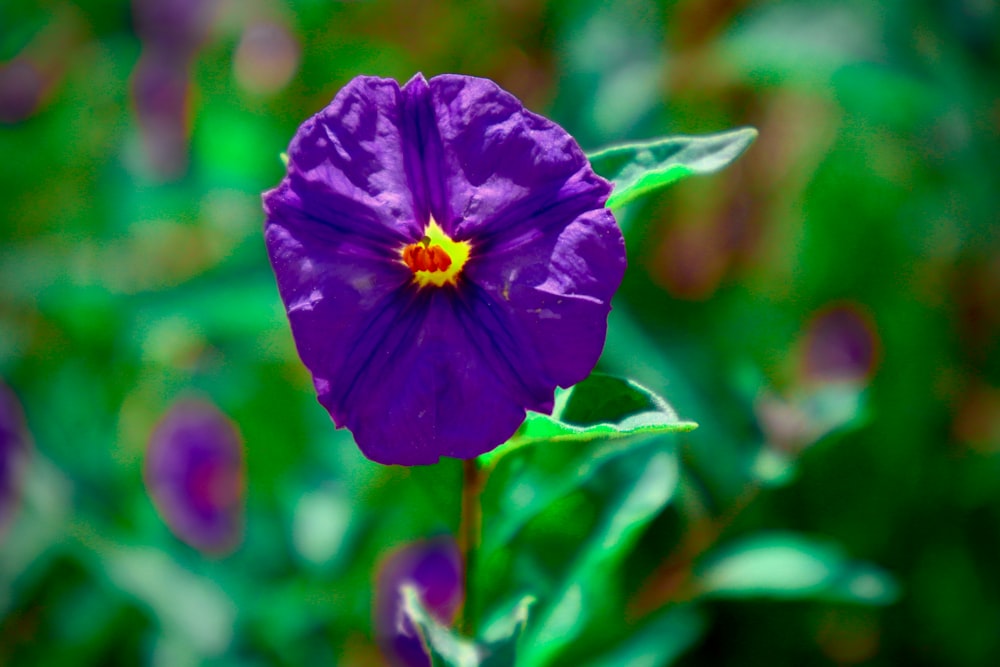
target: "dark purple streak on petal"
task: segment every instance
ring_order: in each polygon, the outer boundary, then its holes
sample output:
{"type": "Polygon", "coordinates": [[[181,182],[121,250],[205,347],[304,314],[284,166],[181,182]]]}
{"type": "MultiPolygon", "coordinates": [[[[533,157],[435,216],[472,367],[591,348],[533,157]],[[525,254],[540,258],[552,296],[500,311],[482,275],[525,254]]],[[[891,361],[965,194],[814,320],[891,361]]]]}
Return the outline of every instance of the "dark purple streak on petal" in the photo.
{"type": "Polygon", "coordinates": [[[605,209],[597,209],[580,216],[555,236],[538,232],[524,237],[519,245],[485,255],[469,265],[468,278],[491,296],[492,301],[504,311],[511,330],[525,342],[522,347],[536,350],[545,374],[554,385],[567,387],[585,378],[593,368],[603,348],[611,299],[623,277],[625,268],[624,241],[611,213],[605,209]]]}
{"type": "Polygon", "coordinates": [[[510,437],[524,419],[524,404],[538,404],[540,397],[526,394],[523,382],[512,382],[497,372],[499,361],[485,358],[495,351],[481,348],[483,333],[470,338],[465,322],[454,302],[456,295],[446,288],[412,291],[409,299],[401,295],[395,311],[388,311],[372,330],[382,332],[380,339],[365,340],[364,351],[353,358],[353,374],[346,392],[332,393],[320,401],[351,430],[365,455],[376,462],[409,465],[435,463],[441,455],[468,459],[485,452],[510,437]]]}
{"type": "MultiPolygon", "coordinates": [[[[385,249],[362,236],[352,237],[303,217],[294,205],[285,210],[284,203],[296,201],[294,193],[287,192],[273,200],[275,204],[265,235],[282,299],[286,306],[296,345],[303,362],[311,372],[322,402],[327,405],[326,395],[344,388],[350,376],[357,374],[356,366],[359,359],[368,354],[361,346],[370,346],[379,339],[387,309],[395,304],[398,292],[412,280],[412,273],[399,261],[379,253],[385,249]]],[[[331,411],[336,423],[343,427],[340,411],[331,411]]]]}
{"type": "MultiPolygon", "coordinates": [[[[289,174],[286,178],[308,214],[351,233],[369,235],[389,245],[400,245],[417,240],[422,236],[426,220],[420,219],[406,168],[408,121],[404,116],[402,95],[398,84],[393,80],[359,76],[341,90],[328,107],[302,124],[289,149],[289,174]]],[[[277,190],[265,194],[265,208],[272,206],[277,190]]]]}
{"type": "Polygon", "coordinates": [[[455,75],[443,75],[431,79],[430,88],[442,145],[439,172],[444,177],[448,209],[444,220],[438,220],[446,232],[459,239],[473,239],[481,243],[493,235],[516,236],[525,225],[531,225],[542,211],[555,207],[568,208],[561,218],[565,225],[585,210],[602,206],[611,190],[610,184],[594,174],[583,152],[569,134],[555,123],[525,109],[517,99],[489,80],[455,75]]]}

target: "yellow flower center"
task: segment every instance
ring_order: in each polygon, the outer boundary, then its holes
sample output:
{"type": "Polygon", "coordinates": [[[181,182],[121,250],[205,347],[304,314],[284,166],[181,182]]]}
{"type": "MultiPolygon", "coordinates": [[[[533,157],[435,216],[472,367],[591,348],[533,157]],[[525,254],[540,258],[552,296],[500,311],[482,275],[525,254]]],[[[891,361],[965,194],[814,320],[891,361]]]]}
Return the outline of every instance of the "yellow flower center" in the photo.
{"type": "Polygon", "coordinates": [[[415,282],[421,287],[429,285],[442,286],[448,283],[455,285],[460,274],[470,255],[470,246],[468,242],[452,240],[432,218],[425,230],[425,236],[418,242],[409,244],[400,250],[401,261],[413,272],[415,282]]]}

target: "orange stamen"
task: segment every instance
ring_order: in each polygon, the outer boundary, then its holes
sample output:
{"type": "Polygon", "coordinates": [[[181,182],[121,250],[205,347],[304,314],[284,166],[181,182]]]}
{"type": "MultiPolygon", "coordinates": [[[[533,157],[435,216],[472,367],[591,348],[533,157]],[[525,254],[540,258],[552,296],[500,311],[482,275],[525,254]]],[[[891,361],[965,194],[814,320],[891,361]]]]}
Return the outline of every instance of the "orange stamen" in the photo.
{"type": "Polygon", "coordinates": [[[437,245],[427,245],[423,242],[406,245],[402,253],[402,261],[413,271],[426,271],[430,272],[445,271],[452,265],[452,259],[442,247],[437,245]]]}
{"type": "Polygon", "coordinates": [[[458,280],[462,270],[470,256],[470,244],[466,241],[456,241],[448,236],[432,218],[425,227],[425,235],[418,241],[404,245],[400,250],[400,258],[403,264],[413,272],[413,283],[422,288],[429,286],[441,287],[445,285],[458,285],[458,280]]]}
{"type": "Polygon", "coordinates": [[[431,270],[436,270],[445,271],[451,266],[452,260],[445,250],[440,246],[434,246],[428,247],[428,253],[434,268],[431,270]]]}

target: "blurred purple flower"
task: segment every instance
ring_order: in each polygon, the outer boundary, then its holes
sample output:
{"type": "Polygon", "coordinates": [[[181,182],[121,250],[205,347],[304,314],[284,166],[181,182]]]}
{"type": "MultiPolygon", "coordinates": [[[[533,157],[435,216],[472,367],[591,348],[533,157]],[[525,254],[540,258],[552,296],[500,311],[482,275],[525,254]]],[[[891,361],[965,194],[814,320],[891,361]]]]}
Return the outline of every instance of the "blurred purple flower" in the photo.
{"type": "Polygon", "coordinates": [[[839,303],[823,309],[816,313],[807,326],[802,353],[802,365],[804,380],[816,382],[843,381],[866,382],[872,373],[877,361],[879,341],[871,319],[855,305],[847,303],[839,303]]]}
{"type": "Polygon", "coordinates": [[[165,178],[177,178],[186,170],[189,133],[189,109],[192,63],[199,48],[205,39],[213,19],[215,0],[133,0],[133,7],[136,30],[142,41],[142,54],[132,74],[132,92],[147,159],[154,173],[165,178]]]}
{"type": "Polygon", "coordinates": [[[453,538],[448,535],[429,540],[411,543],[394,552],[382,562],[377,575],[375,609],[375,629],[376,637],[383,654],[393,667],[429,667],[431,663],[427,656],[414,626],[404,614],[401,587],[407,583],[416,589],[426,610],[443,625],[451,625],[463,598],[463,571],[461,554],[453,538]]]}
{"type": "Polygon", "coordinates": [[[244,475],[242,441],[233,423],[212,404],[205,401],[188,399],[176,403],[155,429],[151,437],[145,463],[145,478],[148,490],[158,511],[170,528],[179,538],[200,550],[213,553],[224,553],[233,549],[242,537],[244,475]]]}
{"type": "Polygon", "coordinates": [[[132,84],[135,108],[147,157],[154,171],[161,176],[176,177],[183,173],[187,164],[187,150],[189,130],[188,111],[190,88],[188,65],[151,52],[143,55],[135,67],[132,84]]]}
{"type": "Polygon", "coordinates": [[[16,123],[32,116],[40,105],[46,86],[45,76],[37,65],[25,57],[19,57],[5,63],[0,63],[0,123],[16,123]]]}
{"type": "Polygon", "coordinates": [[[242,35],[234,55],[233,69],[236,80],[244,89],[257,94],[273,94],[285,87],[292,79],[298,68],[301,55],[301,47],[294,33],[281,23],[269,21],[258,21],[247,26],[242,35]]]}
{"type": "Polygon", "coordinates": [[[172,54],[176,57],[190,57],[203,42],[209,30],[214,12],[215,0],[133,0],[133,10],[135,29],[146,47],[172,54]]]}
{"type": "Polygon", "coordinates": [[[401,88],[395,80],[358,76],[339,92],[331,104],[302,125],[290,144],[288,173],[277,188],[264,194],[266,244],[300,356],[312,374],[318,396],[338,427],[349,427],[365,456],[382,464],[432,464],[442,456],[473,458],[506,441],[522,423],[526,409],[551,413],[555,386],[570,386],[589,375],[603,347],[611,298],[624,275],[624,240],[605,202],[612,186],[595,174],[576,142],[561,127],[525,109],[518,100],[487,79],[445,74],[428,81],[418,74],[401,88]]]}
{"type": "Polygon", "coordinates": [[[24,465],[29,447],[29,441],[22,409],[14,393],[0,381],[0,535],[13,514],[16,505],[19,499],[24,465]]]}

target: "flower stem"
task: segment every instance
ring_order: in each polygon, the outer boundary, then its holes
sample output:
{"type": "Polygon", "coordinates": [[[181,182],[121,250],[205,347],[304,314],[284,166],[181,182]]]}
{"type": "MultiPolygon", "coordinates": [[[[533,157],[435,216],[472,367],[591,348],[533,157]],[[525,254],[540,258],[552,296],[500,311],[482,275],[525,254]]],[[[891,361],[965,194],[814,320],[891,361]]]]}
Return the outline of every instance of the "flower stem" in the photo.
{"type": "Polygon", "coordinates": [[[475,587],[477,559],[477,552],[480,543],[481,529],[481,511],[480,494],[483,481],[476,458],[463,461],[463,481],[460,532],[458,540],[464,561],[465,597],[459,624],[460,631],[467,636],[474,636],[476,629],[475,607],[477,600],[475,594],[475,587]]]}

